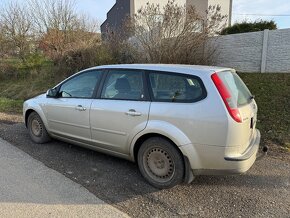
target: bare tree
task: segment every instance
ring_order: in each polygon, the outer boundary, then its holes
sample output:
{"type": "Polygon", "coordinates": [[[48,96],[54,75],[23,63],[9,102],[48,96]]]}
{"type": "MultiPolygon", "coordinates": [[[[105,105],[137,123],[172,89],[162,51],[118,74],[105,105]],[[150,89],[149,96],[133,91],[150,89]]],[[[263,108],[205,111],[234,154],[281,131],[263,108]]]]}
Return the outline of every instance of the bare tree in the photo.
{"type": "Polygon", "coordinates": [[[206,43],[209,37],[214,35],[222,29],[226,23],[226,16],[221,16],[219,6],[210,7],[207,12],[207,16],[203,17],[197,13],[195,7],[191,6],[188,7],[179,5],[174,0],[170,0],[162,9],[159,5],[147,3],[147,5],[139,10],[133,17],[128,19],[126,27],[131,31],[132,38],[131,39],[144,55],[145,61],[159,63],[174,63],[197,64],[203,64],[209,59],[208,55],[212,55],[212,52],[205,53],[203,49],[207,48],[206,43]]]}
{"type": "Polygon", "coordinates": [[[99,27],[99,23],[86,16],[78,14],[75,9],[76,5],[75,0],[30,0],[29,3],[32,13],[33,18],[35,23],[36,31],[40,36],[40,46],[53,58],[57,58],[61,56],[65,53],[74,49],[78,49],[83,46],[88,46],[95,42],[101,40],[96,32],[99,27]]]}
{"type": "Polygon", "coordinates": [[[55,29],[63,31],[70,30],[74,29],[75,23],[77,23],[77,14],[75,10],[75,0],[29,0],[29,4],[34,21],[36,23],[37,31],[42,34],[48,32],[52,29],[55,29]]]}
{"type": "Polygon", "coordinates": [[[5,48],[11,50],[5,53],[12,53],[18,55],[24,62],[25,56],[29,53],[32,46],[33,37],[32,30],[33,25],[32,20],[30,16],[26,7],[25,6],[21,6],[16,2],[10,3],[7,7],[3,8],[0,15],[1,27],[2,39],[6,45],[5,48]]]}
{"type": "Polygon", "coordinates": [[[6,42],[6,38],[5,38],[3,29],[1,23],[0,25],[0,58],[4,57],[4,56],[6,52],[6,47],[5,49],[6,42]]]}

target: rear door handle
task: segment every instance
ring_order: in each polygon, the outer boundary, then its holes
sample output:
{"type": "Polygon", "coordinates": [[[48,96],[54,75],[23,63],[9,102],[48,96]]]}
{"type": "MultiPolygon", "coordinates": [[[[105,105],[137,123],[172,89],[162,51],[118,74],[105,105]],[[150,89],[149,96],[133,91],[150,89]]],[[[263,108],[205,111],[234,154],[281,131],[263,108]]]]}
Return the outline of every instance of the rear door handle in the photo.
{"type": "Polygon", "coordinates": [[[130,109],[129,111],[125,113],[126,115],[133,116],[140,116],[143,114],[141,112],[137,112],[133,109],[130,109]]]}
{"type": "Polygon", "coordinates": [[[76,110],[81,111],[86,111],[86,108],[81,105],[79,105],[75,107],[76,110]]]}

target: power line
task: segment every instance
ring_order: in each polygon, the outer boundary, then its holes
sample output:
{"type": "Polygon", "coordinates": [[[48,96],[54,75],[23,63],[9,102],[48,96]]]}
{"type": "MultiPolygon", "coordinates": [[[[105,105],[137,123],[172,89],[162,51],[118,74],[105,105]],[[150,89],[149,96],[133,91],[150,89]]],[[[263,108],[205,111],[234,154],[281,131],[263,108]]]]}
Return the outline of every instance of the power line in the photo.
{"type": "Polygon", "coordinates": [[[247,16],[270,16],[285,17],[290,17],[290,14],[283,14],[279,15],[275,14],[276,15],[272,14],[236,14],[234,15],[247,16]]]}

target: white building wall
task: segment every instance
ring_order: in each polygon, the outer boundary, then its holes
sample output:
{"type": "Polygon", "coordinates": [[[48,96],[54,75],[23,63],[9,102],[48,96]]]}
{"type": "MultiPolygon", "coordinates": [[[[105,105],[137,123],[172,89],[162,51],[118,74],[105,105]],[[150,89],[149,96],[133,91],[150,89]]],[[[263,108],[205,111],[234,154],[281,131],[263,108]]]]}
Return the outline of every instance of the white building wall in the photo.
{"type": "MultiPolygon", "coordinates": [[[[155,5],[159,4],[162,9],[168,2],[168,0],[131,0],[135,3],[133,3],[134,10],[133,10],[135,15],[135,12],[136,14],[138,10],[142,7],[147,6],[145,5],[149,2],[151,4],[157,4],[155,5]]],[[[185,5],[187,0],[178,0],[177,3],[181,5],[185,5]]]]}
{"type": "MultiPolygon", "coordinates": [[[[193,5],[201,15],[206,16],[206,11],[210,5],[212,6],[216,5],[220,5],[221,7],[221,11],[222,15],[227,15],[228,17],[228,25],[230,24],[231,16],[231,4],[232,0],[178,0],[177,3],[181,5],[185,5],[190,6],[188,5],[193,5]]],[[[131,8],[133,8],[131,15],[135,14],[140,8],[145,6],[148,2],[150,3],[159,4],[162,9],[168,2],[168,0],[131,0],[131,8]]]]}
{"type": "Polygon", "coordinates": [[[223,15],[227,15],[228,25],[230,25],[231,15],[232,11],[231,6],[232,8],[231,4],[232,0],[208,0],[208,6],[220,5],[221,7],[221,14],[223,15]]]}
{"type": "Polygon", "coordinates": [[[228,25],[230,24],[231,16],[231,4],[232,0],[187,0],[187,5],[193,5],[200,14],[201,15],[205,17],[206,16],[206,12],[209,6],[221,5],[221,14],[223,15],[227,15],[228,19],[228,25]]]}
{"type": "Polygon", "coordinates": [[[194,6],[199,14],[205,17],[206,15],[206,11],[208,8],[208,0],[187,0],[187,6],[194,6]]]}

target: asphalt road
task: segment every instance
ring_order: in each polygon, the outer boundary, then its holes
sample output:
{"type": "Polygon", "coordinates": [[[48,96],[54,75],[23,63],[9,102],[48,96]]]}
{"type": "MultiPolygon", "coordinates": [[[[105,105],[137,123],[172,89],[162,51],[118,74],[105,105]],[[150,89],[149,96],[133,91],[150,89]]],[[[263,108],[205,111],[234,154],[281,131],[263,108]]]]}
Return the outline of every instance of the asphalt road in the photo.
{"type": "Polygon", "coordinates": [[[2,123],[0,126],[0,137],[10,142],[47,166],[59,172],[74,181],[82,185],[97,197],[134,217],[231,217],[290,217],[290,161],[289,154],[272,154],[258,162],[249,170],[247,174],[235,176],[198,176],[191,185],[182,185],[166,190],[157,190],[146,183],[139,173],[137,165],[127,161],[57,141],[52,142],[44,145],[39,145],[32,143],[26,130],[23,124],[6,124],[2,123]]]}

